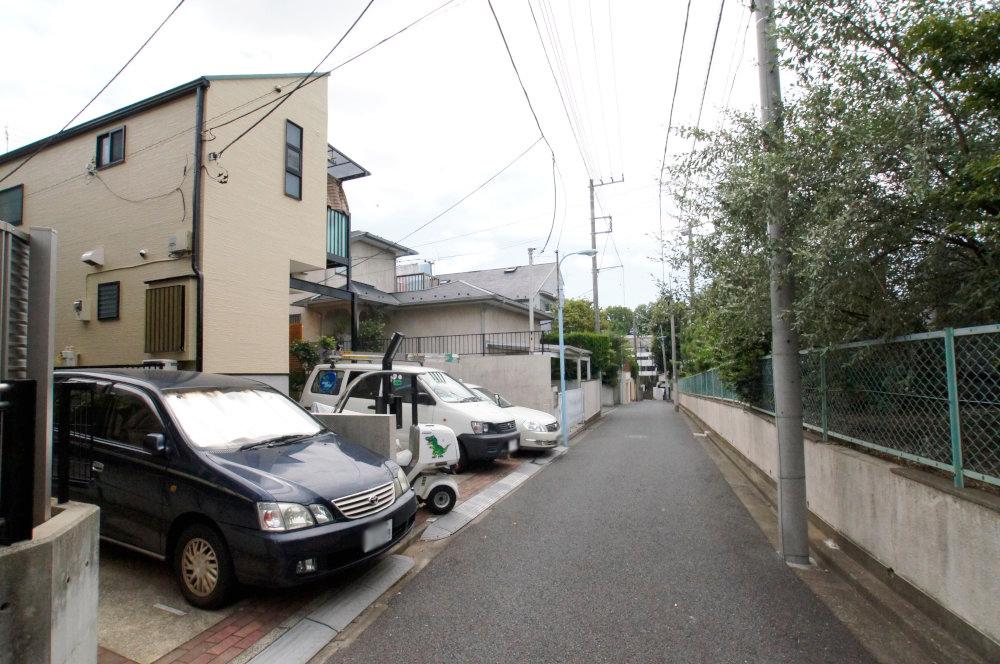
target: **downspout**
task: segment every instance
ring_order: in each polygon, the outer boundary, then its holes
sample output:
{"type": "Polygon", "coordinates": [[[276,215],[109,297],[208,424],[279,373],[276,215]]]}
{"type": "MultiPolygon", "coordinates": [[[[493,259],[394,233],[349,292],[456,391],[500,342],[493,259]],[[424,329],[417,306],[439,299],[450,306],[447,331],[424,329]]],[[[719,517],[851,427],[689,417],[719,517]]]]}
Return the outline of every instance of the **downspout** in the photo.
{"type": "Polygon", "coordinates": [[[347,260],[346,275],[347,290],[350,294],[351,340],[351,351],[357,350],[358,322],[357,297],[353,290],[352,273],[351,229],[351,216],[349,211],[346,216],[347,220],[346,237],[346,256],[347,260]]]}
{"type": "Polygon", "coordinates": [[[197,171],[193,180],[192,225],[192,241],[191,264],[192,270],[196,278],[196,357],[195,371],[203,371],[203,323],[204,301],[204,280],[200,265],[201,218],[202,204],[202,180],[204,107],[205,103],[204,92],[209,83],[206,81],[196,89],[195,148],[195,167],[197,171]]]}

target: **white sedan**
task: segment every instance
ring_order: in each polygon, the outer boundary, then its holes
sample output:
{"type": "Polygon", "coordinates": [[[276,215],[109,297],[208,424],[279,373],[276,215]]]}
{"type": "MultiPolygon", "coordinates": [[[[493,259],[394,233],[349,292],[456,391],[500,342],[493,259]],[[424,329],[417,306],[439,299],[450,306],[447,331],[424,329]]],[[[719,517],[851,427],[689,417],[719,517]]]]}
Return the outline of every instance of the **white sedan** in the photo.
{"type": "Polygon", "coordinates": [[[484,387],[471,384],[464,384],[467,388],[484,399],[492,402],[503,409],[505,413],[516,421],[517,429],[520,434],[520,448],[527,449],[551,449],[558,445],[560,433],[560,426],[555,417],[548,413],[512,404],[501,396],[484,387]]]}

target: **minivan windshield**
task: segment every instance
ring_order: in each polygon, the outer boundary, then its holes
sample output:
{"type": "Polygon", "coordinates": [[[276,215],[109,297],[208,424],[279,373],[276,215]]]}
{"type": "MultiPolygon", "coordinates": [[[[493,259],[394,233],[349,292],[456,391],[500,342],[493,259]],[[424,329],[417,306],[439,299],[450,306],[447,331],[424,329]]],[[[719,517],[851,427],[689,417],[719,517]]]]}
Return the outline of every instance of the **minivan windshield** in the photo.
{"type": "Polygon", "coordinates": [[[471,402],[482,401],[481,397],[473,392],[449,375],[443,372],[429,372],[422,375],[427,386],[435,395],[443,401],[448,403],[471,402]]]}
{"type": "Polygon", "coordinates": [[[190,442],[198,448],[213,450],[230,449],[281,438],[312,436],[324,429],[299,406],[280,394],[271,390],[250,388],[231,390],[201,390],[165,392],[164,401],[190,442]]]}

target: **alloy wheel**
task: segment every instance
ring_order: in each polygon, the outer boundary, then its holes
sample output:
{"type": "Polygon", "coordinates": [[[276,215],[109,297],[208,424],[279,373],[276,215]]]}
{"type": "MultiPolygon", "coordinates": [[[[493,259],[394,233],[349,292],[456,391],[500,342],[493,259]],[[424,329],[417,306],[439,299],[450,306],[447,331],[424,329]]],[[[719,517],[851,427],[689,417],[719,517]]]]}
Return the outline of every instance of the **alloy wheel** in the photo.
{"type": "Polygon", "coordinates": [[[181,561],[181,570],[185,585],[194,594],[201,597],[205,597],[211,594],[217,585],[220,571],[218,558],[214,549],[209,542],[196,536],[187,542],[182,552],[181,561]]]}

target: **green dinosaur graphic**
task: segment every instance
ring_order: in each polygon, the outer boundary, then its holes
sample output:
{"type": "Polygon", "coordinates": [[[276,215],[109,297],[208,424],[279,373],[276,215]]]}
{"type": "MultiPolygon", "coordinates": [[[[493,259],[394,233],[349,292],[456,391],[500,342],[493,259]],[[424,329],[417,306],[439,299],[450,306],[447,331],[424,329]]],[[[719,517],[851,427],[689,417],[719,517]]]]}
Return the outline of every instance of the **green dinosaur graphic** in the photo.
{"type": "Polygon", "coordinates": [[[442,447],[435,435],[429,435],[424,439],[429,443],[432,453],[432,458],[439,458],[443,457],[450,445],[442,447]]]}

